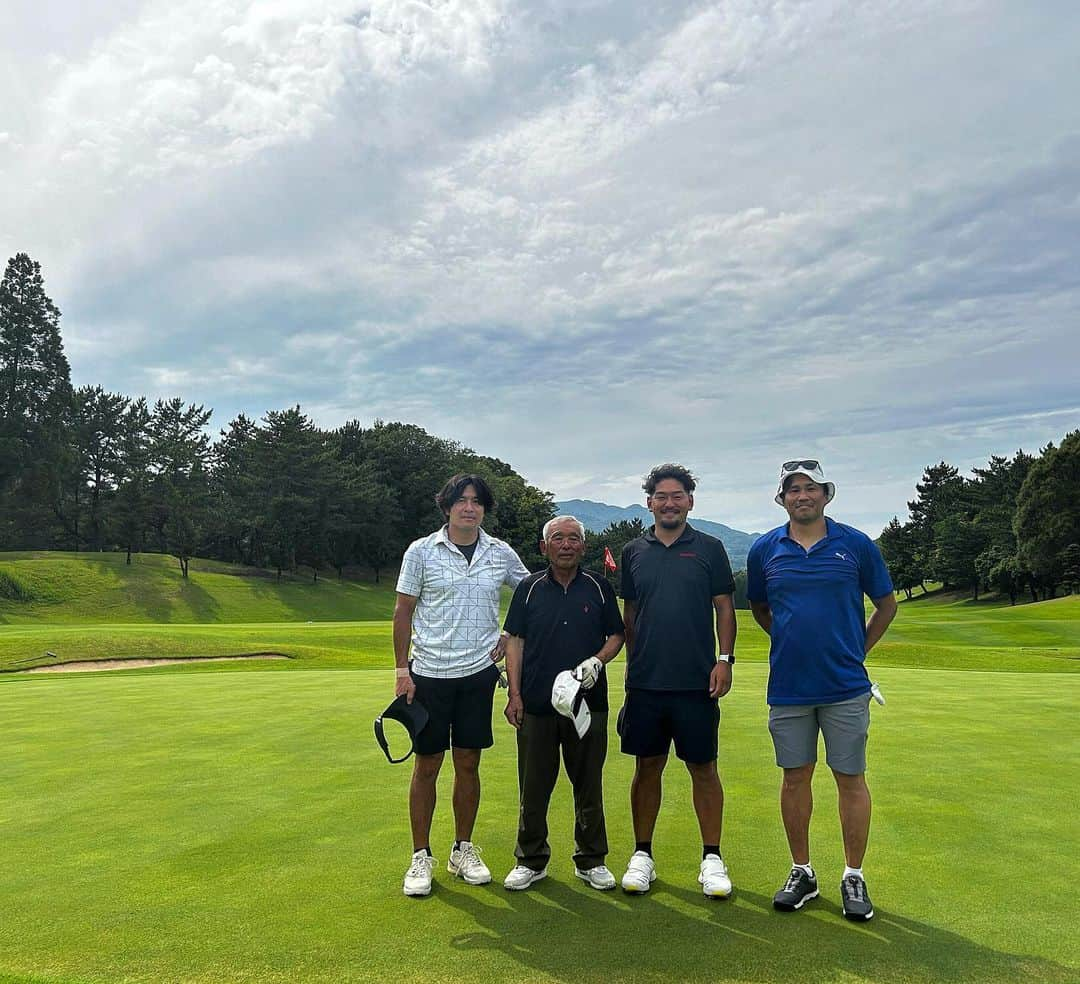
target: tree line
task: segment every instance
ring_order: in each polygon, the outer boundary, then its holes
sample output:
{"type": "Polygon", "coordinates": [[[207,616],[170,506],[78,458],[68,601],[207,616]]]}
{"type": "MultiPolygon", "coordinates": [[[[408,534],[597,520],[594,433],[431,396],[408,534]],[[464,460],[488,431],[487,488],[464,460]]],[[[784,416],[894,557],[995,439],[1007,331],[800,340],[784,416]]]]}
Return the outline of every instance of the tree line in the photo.
{"type": "Polygon", "coordinates": [[[59,329],[60,312],[46,293],[39,264],[22,252],[9,260],[0,287],[0,550],[35,549],[125,551],[128,557],[146,550],[176,555],[184,578],[194,555],[287,572],[305,568],[317,579],[319,571],[363,567],[378,576],[398,561],[408,543],[443,523],[433,495],[452,473],[481,473],[491,486],[499,505],[484,527],[513,544],[530,567],[540,564],[539,530],[554,513],[552,495],[528,484],[510,465],[410,424],[378,421],[366,428],[354,419],[333,430],[320,429],[299,407],[269,411],[259,422],[240,414],[211,439],[211,410],[178,397],[153,403],[93,386],[73,387],[59,329]]]}
{"type": "Polygon", "coordinates": [[[927,582],[939,582],[948,588],[971,591],[977,601],[981,590],[1007,595],[1013,605],[1023,594],[1035,601],[1054,597],[1059,591],[1080,593],[1080,430],[1068,433],[1057,447],[1052,442],[1034,456],[1018,450],[1013,457],[992,456],[985,467],[973,468],[971,477],[962,476],[957,468],[943,461],[926,468],[916,488],[916,498],[908,503],[908,521],[902,524],[895,516],[882,532],[878,543],[897,587],[911,597],[916,586],[925,591],[927,582]]]}
{"type": "MultiPolygon", "coordinates": [[[[212,439],[209,430],[212,411],[178,397],[153,403],[93,386],[73,387],[60,333],[60,311],[47,295],[39,264],[23,252],[9,259],[0,287],[0,549],[123,550],[128,556],[147,550],[176,555],[184,577],[194,555],[286,572],[367,569],[376,577],[396,564],[408,543],[442,524],[432,496],[450,474],[467,471],[484,475],[499,502],[485,528],[511,543],[531,568],[541,567],[540,528],[555,513],[552,495],[528,484],[510,465],[409,424],[379,421],[366,428],[354,419],[333,430],[320,429],[298,407],[269,411],[259,422],[240,414],[212,439]]],[[[926,468],[904,524],[895,516],[882,532],[879,542],[897,588],[909,594],[933,581],[958,589],[999,591],[1014,601],[1026,591],[1035,600],[1080,588],[1080,430],[1033,456],[1019,450],[1011,459],[997,456],[966,478],[944,461],[926,468]]],[[[605,546],[617,562],[625,544],[645,531],[640,520],[617,522],[587,539],[586,566],[602,571],[605,546]]],[[[745,608],[745,573],[736,572],[736,603],[745,608]]]]}

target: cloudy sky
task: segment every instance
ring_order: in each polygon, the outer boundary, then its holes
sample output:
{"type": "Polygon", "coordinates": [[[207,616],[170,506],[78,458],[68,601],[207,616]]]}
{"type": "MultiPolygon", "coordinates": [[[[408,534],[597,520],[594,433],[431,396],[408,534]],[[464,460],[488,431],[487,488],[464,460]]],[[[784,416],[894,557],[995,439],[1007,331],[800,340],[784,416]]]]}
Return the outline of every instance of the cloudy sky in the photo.
{"type": "Polygon", "coordinates": [[[876,532],[905,502],[924,466],[944,458],[964,469],[1021,446],[1030,452],[1080,425],[1080,5],[1071,0],[1022,3],[975,0],[728,0],[719,3],[482,0],[149,0],[3,0],[0,16],[0,252],[30,252],[58,306],[75,381],[151,398],[179,395],[215,409],[214,424],[299,403],[322,425],[404,419],[503,459],[558,498],[584,496],[622,505],[640,500],[640,475],[659,460],[682,460],[699,474],[698,514],[743,529],[764,530],[782,518],[770,499],[777,463],[793,456],[821,457],[840,488],[832,514],[876,532]]]}

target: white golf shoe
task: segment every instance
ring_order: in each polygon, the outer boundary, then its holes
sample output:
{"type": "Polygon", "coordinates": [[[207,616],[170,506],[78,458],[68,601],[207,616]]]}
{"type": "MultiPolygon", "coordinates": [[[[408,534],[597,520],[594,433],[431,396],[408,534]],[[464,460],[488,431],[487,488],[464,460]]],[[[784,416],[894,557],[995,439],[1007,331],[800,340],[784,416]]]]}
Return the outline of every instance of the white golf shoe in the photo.
{"type": "Polygon", "coordinates": [[[452,874],[462,878],[467,884],[476,885],[488,884],[491,880],[491,873],[480,857],[480,850],[470,841],[461,841],[457,848],[452,849],[448,863],[448,871],[452,874]]]}
{"type": "Polygon", "coordinates": [[[656,878],[655,864],[651,856],[643,851],[637,851],[632,855],[622,880],[622,889],[629,894],[643,894],[649,891],[651,884],[656,878]]]}
{"type": "Polygon", "coordinates": [[[732,883],[724,861],[717,855],[709,853],[701,863],[698,881],[701,885],[704,895],[709,898],[728,898],[732,892],[732,883]]]}
{"type": "Polygon", "coordinates": [[[584,881],[592,888],[602,891],[611,890],[616,887],[616,881],[614,876],[606,866],[600,865],[587,869],[580,869],[575,867],[575,876],[584,881]]]}
{"type": "Polygon", "coordinates": [[[432,887],[432,881],[435,858],[422,849],[413,854],[410,866],[404,877],[403,891],[406,896],[426,896],[430,894],[432,887]]]}
{"type": "Polygon", "coordinates": [[[547,877],[547,866],[540,870],[535,870],[523,865],[517,865],[506,876],[503,883],[506,890],[517,891],[528,889],[533,883],[547,877]]]}

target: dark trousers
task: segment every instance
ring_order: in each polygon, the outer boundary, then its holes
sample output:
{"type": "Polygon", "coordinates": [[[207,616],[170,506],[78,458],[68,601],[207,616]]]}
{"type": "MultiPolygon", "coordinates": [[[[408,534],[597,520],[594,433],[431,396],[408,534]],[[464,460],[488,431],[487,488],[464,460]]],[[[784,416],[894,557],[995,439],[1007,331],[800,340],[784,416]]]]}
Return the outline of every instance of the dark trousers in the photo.
{"type": "Polygon", "coordinates": [[[534,715],[526,713],[517,735],[520,803],[519,826],[515,854],[520,863],[535,870],[544,869],[551,855],[548,837],[547,814],[551,795],[559,772],[560,749],[567,774],[572,785],[575,809],[575,851],[573,858],[577,867],[583,870],[603,864],[608,850],[603,804],[602,772],[607,750],[607,712],[593,712],[590,728],[583,739],[579,739],[572,721],[561,715],[534,715]]]}

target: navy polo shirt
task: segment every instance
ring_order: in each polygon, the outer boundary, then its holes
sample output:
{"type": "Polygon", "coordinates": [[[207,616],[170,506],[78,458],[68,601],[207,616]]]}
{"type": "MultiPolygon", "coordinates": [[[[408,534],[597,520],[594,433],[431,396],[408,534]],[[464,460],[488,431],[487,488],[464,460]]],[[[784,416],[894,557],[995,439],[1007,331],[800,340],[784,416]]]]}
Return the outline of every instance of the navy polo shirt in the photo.
{"type": "Polygon", "coordinates": [[[772,615],[768,701],[769,705],[809,705],[834,703],[869,693],[870,683],[864,667],[866,614],[863,596],[879,598],[894,592],[891,578],[877,546],[861,531],[826,517],[827,535],[807,551],[788,535],[787,523],[758,538],[748,554],[748,595],[750,602],[768,602],[772,615]]]}
{"type": "MultiPolygon", "coordinates": [[[[515,590],[504,624],[505,630],[515,636],[524,638],[521,691],[525,712],[537,715],[555,714],[550,700],[555,678],[559,672],[572,669],[601,649],[609,636],[623,633],[624,627],[614,590],[603,576],[580,568],[565,590],[554,578],[549,568],[524,579],[515,590]]],[[[587,691],[585,699],[590,711],[608,711],[606,672],[602,670],[594,687],[587,691]]]]}
{"type": "Polygon", "coordinates": [[[715,596],[734,593],[735,586],[728,557],[721,541],[687,526],[679,539],[667,547],[655,537],[655,527],[626,545],[622,553],[622,596],[637,606],[631,650],[628,654],[626,688],[666,691],[708,691],[710,674],[716,662],[715,611],[712,600],[715,596]]]}

